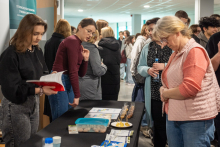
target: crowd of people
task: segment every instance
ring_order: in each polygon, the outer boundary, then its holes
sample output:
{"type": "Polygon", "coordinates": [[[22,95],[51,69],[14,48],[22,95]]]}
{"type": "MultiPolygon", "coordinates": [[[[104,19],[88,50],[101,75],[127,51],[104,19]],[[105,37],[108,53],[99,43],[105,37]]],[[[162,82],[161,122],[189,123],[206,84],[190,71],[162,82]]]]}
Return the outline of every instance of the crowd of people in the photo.
{"type": "Polygon", "coordinates": [[[48,115],[52,122],[71,108],[77,106],[82,100],[113,100],[117,102],[120,88],[120,82],[125,80],[126,84],[134,86],[133,92],[131,97],[132,101],[145,103],[145,110],[141,124],[141,131],[145,137],[151,137],[152,143],[155,147],[164,147],[168,145],[172,147],[209,147],[214,139],[218,140],[218,146],[220,146],[220,105],[220,68],[218,68],[220,64],[220,15],[214,14],[208,17],[202,17],[198,24],[190,25],[191,20],[185,11],[181,10],[175,13],[175,16],[167,16],[160,18],[154,18],[147,20],[145,24],[141,27],[141,32],[133,35],[127,30],[119,32],[119,36],[118,40],[114,37],[115,35],[113,30],[105,20],[97,20],[96,22],[91,18],[86,18],[82,20],[76,28],[70,25],[68,21],[64,19],[60,19],[57,23],[51,38],[47,41],[44,47],[44,54],[38,44],[44,34],[49,26],[39,17],[33,14],[28,14],[22,19],[16,32],[9,42],[9,47],[4,51],[0,57],[0,83],[4,97],[2,100],[3,122],[2,127],[3,139],[6,143],[6,147],[19,147],[19,145],[29,139],[31,135],[37,132],[39,120],[39,96],[46,94],[45,103],[44,114],[48,115]],[[54,87],[48,86],[40,87],[25,81],[30,80],[39,80],[41,76],[48,74],[53,74],[61,71],[65,71],[61,78],[66,91],[53,91],[54,87]]]}

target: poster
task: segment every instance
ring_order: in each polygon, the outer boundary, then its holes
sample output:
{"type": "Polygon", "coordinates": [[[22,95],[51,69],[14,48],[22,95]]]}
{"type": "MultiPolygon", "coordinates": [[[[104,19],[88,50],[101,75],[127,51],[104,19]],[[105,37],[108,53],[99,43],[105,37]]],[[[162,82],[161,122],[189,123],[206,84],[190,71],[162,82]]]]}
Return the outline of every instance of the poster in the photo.
{"type": "Polygon", "coordinates": [[[30,14],[36,14],[37,7],[36,4],[36,0],[9,0],[9,10],[10,26],[10,39],[13,36],[17,29],[21,20],[22,20],[25,15],[30,14]]]}

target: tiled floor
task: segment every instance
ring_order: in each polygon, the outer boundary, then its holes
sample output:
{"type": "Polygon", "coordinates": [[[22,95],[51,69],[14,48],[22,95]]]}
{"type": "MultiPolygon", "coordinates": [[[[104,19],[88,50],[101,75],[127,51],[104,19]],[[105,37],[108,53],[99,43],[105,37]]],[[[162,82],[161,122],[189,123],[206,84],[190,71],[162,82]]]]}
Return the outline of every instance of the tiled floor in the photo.
{"type": "MultiPolygon", "coordinates": [[[[120,84],[121,88],[120,86],[119,98],[118,101],[131,101],[131,97],[133,89],[134,86],[126,85],[124,81],[121,81],[121,86],[120,84]]],[[[139,143],[138,147],[152,147],[150,144],[151,140],[149,138],[145,138],[142,134],[143,133],[140,133],[139,142],[139,143]]]]}

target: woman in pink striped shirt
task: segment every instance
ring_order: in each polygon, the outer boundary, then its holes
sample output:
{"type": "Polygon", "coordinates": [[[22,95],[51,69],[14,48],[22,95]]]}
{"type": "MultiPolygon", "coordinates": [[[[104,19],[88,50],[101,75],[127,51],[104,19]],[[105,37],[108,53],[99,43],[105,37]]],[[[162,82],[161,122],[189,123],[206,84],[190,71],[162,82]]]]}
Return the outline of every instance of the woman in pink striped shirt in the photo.
{"type": "Polygon", "coordinates": [[[164,108],[167,115],[167,121],[166,125],[167,129],[167,135],[169,147],[210,147],[210,143],[214,138],[214,119],[220,109],[220,95],[219,89],[213,68],[207,53],[206,50],[193,39],[190,39],[190,34],[187,26],[183,24],[181,20],[174,16],[167,16],[160,19],[156,25],[153,34],[154,38],[160,39],[163,44],[171,48],[174,52],[170,57],[169,61],[162,74],[162,81],[163,85],[160,90],[161,94],[161,99],[165,104],[164,108]]]}

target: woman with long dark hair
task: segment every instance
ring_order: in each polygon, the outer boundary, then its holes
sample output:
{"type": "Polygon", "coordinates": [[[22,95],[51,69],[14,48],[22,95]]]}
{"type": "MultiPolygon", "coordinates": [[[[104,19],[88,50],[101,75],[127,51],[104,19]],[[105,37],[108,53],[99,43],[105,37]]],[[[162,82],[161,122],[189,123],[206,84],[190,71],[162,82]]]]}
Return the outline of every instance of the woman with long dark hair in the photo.
{"type": "Polygon", "coordinates": [[[26,83],[27,80],[39,80],[42,75],[48,72],[44,59],[42,50],[39,48],[38,44],[47,29],[47,24],[39,17],[33,14],[28,14],[22,19],[16,32],[10,41],[9,46],[2,54],[0,58],[0,83],[3,95],[2,103],[3,119],[2,129],[3,139],[6,144],[6,147],[19,147],[21,143],[25,142],[29,139],[31,135],[37,132],[39,123],[39,95],[45,94],[49,95],[58,93],[52,90],[53,87],[43,86],[45,87],[38,87],[35,85],[30,83],[26,83]]]}

